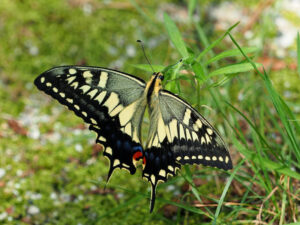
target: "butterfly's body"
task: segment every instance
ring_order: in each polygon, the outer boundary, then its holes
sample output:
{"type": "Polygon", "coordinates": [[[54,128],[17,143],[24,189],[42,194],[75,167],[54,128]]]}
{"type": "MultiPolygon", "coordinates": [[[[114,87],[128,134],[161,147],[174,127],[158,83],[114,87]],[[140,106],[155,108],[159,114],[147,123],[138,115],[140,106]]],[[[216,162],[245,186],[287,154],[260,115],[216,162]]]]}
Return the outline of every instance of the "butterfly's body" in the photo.
{"type": "Polygon", "coordinates": [[[232,165],[229,153],[222,139],[212,126],[194,109],[183,100],[162,88],[163,75],[155,72],[148,83],[136,77],[118,71],[97,67],[62,66],[51,69],[40,75],[35,81],[37,87],[53,97],[73,111],[90,125],[90,129],[98,134],[96,142],[105,146],[104,155],[110,160],[109,179],[116,168],[126,169],[133,175],[136,170],[136,162],[142,158],[143,168],[143,175],[151,184],[152,190],[150,212],[154,206],[156,185],[160,181],[165,182],[169,175],[174,176],[176,171],[183,164],[202,164],[230,170],[232,165]],[[148,138],[144,147],[141,138],[142,120],[147,106],[150,116],[148,138]]]}

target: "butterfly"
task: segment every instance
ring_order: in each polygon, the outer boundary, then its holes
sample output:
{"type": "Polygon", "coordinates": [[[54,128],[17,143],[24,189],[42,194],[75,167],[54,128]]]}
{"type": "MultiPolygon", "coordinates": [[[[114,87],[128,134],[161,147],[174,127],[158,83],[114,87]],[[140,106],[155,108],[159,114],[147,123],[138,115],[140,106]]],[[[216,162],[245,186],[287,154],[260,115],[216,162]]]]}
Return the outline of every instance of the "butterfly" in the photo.
{"type": "Polygon", "coordinates": [[[109,180],[114,170],[118,168],[127,170],[132,174],[136,173],[137,161],[142,160],[143,171],[141,175],[151,183],[150,213],[154,207],[157,186],[158,182],[166,182],[169,176],[174,176],[177,170],[184,164],[202,164],[227,170],[232,168],[232,161],[226,145],[216,130],[211,126],[209,122],[184,100],[172,93],[162,88],[163,74],[159,72],[154,73],[148,82],[129,74],[106,68],[82,66],[61,66],[50,69],[38,76],[34,82],[37,88],[56,99],[71,110],[89,124],[89,129],[97,133],[96,142],[104,147],[103,155],[109,159],[110,165],[107,180],[109,180]],[[142,123],[145,111],[148,106],[150,121],[147,140],[144,144],[141,137],[142,123]]]}

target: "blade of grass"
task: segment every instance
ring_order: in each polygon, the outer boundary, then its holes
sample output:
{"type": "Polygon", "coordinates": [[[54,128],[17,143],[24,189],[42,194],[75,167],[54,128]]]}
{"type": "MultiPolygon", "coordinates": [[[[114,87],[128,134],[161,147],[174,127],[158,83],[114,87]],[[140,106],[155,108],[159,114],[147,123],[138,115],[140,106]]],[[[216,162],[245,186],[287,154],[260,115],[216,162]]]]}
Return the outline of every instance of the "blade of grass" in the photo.
{"type": "Polygon", "coordinates": [[[195,75],[196,78],[201,82],[202,82],[206,80],[206,76],[205,76],[203,68],[199,62],[195,61],[191,66],[195,75]]]}
{"type": "Polygon", "coordinates": [[[149,24],[154,28],[154,27],[157,28],[157,24],[155,23],[153,19],[148,16],[136,2],[137,1],[131,0],[129,0],[134,7],[137,11],[148,23],[149,24]]]}
{"type": "MultiPolygon", "coordinates": [[[[279,174],[283,174],[294,178],[300,180],[300,174],[296,172],[285,166],[283,166],[267,158],[263,158],[264,165],[266,169],[272,172],[273,171],[275,171],[279,173],[279,174]]],[[[259,164],[259,160],[257,154],[257,153],[251,151],[246,149],[236,138],[235,136],[232,136],[232,140],[238,151],[246,157],[249,161],[253,161],[255,164],[259,164]]]]}
{"type": "Polygon", "coordinates": [[[257,68],[255,63],[243,52],[241,48],[229,32],[229,35],[231,39],[247,60],[250,64],[251,63],[256,72],[260,75],[264,82],[272,101],[275,108],[282,123],[283,123],[285,131],[287,132],[289,142],[288,142],[290,146],[293,150],[297,159],[298,163],[299,165],[300,163],[300,148],[296,140],[294,132],[286,116],[288,114],[287,113],[284,106],[282,105],[281,100],[279,95],[276,91],[269,78],[265,70],[264,69],[264,73],[261,73],[257,68]]]}
{"type": "Polygon", "coordinates": [[[222,205],[224,201],[226,194],[227,193],[229,188],[232,181],[239,169],[244,163],[246,159],[243,159],[235,168],[233,172],[230,176],[225,186],[220,199],[215,213],[213,222],[211,223],[214,225],[216,225],[217,219],[220,213],[222,205]]]}
{"type": "Polygon", "coordinates": [[[138,195],[136,196],[131,199],[120,204],[118,204],[118,206],[113,208],[109,210],[105,213],[99,216],[98,217],[97,219],[99,220],[113,213],[115,213],[123,209],[125,209],[129,207],[129,205],[133,204],[137,202],[140,202],[143,198],[144,200],[144,196],[138,195]]]}
{"type": "MultiPolygon", "coordinates": [[[[200,61],[200,60],[204,55],[218,44],[229,34],[232,29],[236,27],[239,23],[239,22],[237,23],[232,26],[219,38],[210,45],[200,53],[196,59],[196,61],[200,61]]],[[[199,31],[198,32],[199,34],[199,31]]]]}
{"type": "MultiPolygon", "coordinates": [[[[204,45],[205,49],[209,47],[209,43],[204,31],[203,30],[199,23],[195,23],[196,28],[199,38],[203,45],[204,45]]],[[[199,61],[198,58],[195,60],[199,61]]]]}
{"type": "Polygon", "coordinates": [[[164,13],[164,24],[168,33],[169,36],[173,44],[183,58],[187,58],[189,55],[186,47],[179,30],[178,29],[176,25],[168,15],[169,14],[164,13]]]}
{"type": "Polygon", "coordinates": [[[188,16],[190,21],[192,21],[193,17],[193,13],[194,13],[197,2],[197,0],[189,0],[188,3],[188,16]]]}
{"type": "Polygon", "coordinates": [[[298,31],[297,38],[297,68],[298,74],[300,77],[300,38],[299,33],[298,31]]]}
{"type": "MultiPolygon", "coordinates": [[[[231,50],[230,50],[222,52],[219,54],[208,60],[205,64],[206,65],[207,65],[218,60],[222,59],[227,57],[240,56],[241,54],[239,50],[240,49],[233,49],[231,50]]],[[[258,48],[256,47],[245,47],[241,49],[247,54],[252,53],[258,51],[258,48]]]]}
{"type": "Polygon", "coordinates": [[[282,225],[284,222],[286,214],[285,215],[285,210],[287,202],[287,194],[286,192],[288,184],[288,179],[285,175],[284,180],[284,190],[282,196],[281,212],[280,216],[280,220],[279,225],[282,225]]]}
{"type": "MultiPolygon", "coordinates": [[[[252,70],[253,70],[253,68],[252,64],[248,63],[242,63],[238,64],[235,64],[220,68],[208,74],[208,78],[212,77],[213,76],[224,74],[232,74],[236,73],[245,72],[252,70]]],[[[256,63],[257,66],[261,66],[261,64],[256,63]]]]}
{"type": "MultiPolygon", "coordinates": [[[[185,169],[186,174],[185,172],[185,174],[181,173],[182,175],[185,179],[191,186],[192,188],[192,192],[196,198],[201,204],[202,202],[202,201],[200,197],[196,187],[194,183],[193,184],[192,174],[188,165],[185,165],[184,167],[185,169]]],[[[207,214],[204,212],[207,217],[213,218],[213,214],[209,208],[208,207],[204,207],[206,211],[210,214],[207,214]]]]}
{"type": "MultiPolygon", "coordinates": [[[[256,133],[260,139],[260,140],[267,148],[271,150],[272,153],[277,160],[279,160],[278,156],[269,145],[262,135],[260,133],[254,124],[240,111],[235,107],[228,102],[225,103],[228,104],[228,105],[242,116],[252,128],[256,133]]],[[[283,159],[281,155],[280,156],[280,160],[283,161],[283,159]]]]}

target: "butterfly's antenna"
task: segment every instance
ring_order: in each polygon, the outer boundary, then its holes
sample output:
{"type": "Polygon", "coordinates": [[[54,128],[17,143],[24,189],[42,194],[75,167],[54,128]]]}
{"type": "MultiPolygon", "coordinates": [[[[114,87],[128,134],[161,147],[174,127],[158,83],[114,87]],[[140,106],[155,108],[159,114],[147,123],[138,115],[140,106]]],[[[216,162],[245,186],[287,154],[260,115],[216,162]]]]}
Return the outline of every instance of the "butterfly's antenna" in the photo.
{"type": "Polygon", "coordinates": [[[143,43],[141,40],[137,40],[138,43],[140,43],[143,53],[145,57],[153,72],[154,74],[155,72],[148,58],[147,59],[147,55],[146,55],[143,43]]]}

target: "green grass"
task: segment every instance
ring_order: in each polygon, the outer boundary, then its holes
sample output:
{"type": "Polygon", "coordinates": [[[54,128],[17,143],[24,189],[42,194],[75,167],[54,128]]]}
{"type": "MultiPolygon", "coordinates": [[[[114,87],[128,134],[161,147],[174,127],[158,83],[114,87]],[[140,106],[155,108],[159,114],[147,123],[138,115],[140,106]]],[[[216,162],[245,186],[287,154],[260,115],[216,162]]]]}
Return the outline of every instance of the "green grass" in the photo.
{"type": "MultiPolygon", "coordinates": [[[[0,166],[6,172],[0,180],[0,217],[7,214],[0,224],[253,224],[258,220],[266,224],[295,224],[299,219],[300,152],[299,141],[300,133],[299,116],[294,109],[300,102],[299,95],[293,102],[285,98],[274,77],[282,71],[265,71],[257,59],[261,54],[261,48],[243,44],[243,37],[234,31],[240,26],[237,22],[222,33],[215,33],[212,38],[206,24],[194,21],[193,14],[200,4],[193,0],[188,3],[188,23],[179,27],[167,12],[162,15],[162,21],[155,17],[154,10],[157,6],[150,1],[146,5],[133,1],[105,6],[95,0],[91,14],[85,12],[77,1],[40,1],[16,2],[4,0],[0,7],[0,21],[4,21],[0,35],[0,166]],[[228,145],[235,166],[230,172],[202,166],[184,166],[180,172],[166,183],[158,185],[156,205],[153,213],[149,215],[149,185],[141,179],[141,169],[133,176],[123,171],[116,171],[104,191],[105,181],[108,169],[108,162],[102,155],[101,150],[94,142],[96,135],[82,126],[83,122],[55,101],[35,89],[32,82],[38,74],[53,66],[65,64],[84,64],[109,67],[112,62],[121,62],[120,70],[148,79],[152,68],[144,64],[145,60],[135,39],[142,39],[154,69],[165,72],[165,88],[180,95],[196,108],[217,128],[228,145]],[[136,56],[128,57],[127,46],[135,48],[136,56]],[[155,37],[160,37],[154,47],[150,48],[146,45],[155,37]],[[34,214],[27,213],[31,206],[37,206],[40,213],[34,214]],[[39,53],[34,53],[36,46],[39,53]],[[16,121],[18,125],[8,121],[16,121]]],[[[287,71],[289,75],[283,79],[294,81],[294,71],[287,71]]],[[[256,26],[262,30],[268,26],[264,35],[268,35],[269,23],[256,26]]],[[[298,69],[299,74],[299,34],[297,39],[298,69]]],[[[299,87],[293,91],[299,93],[299,87]]]]}

